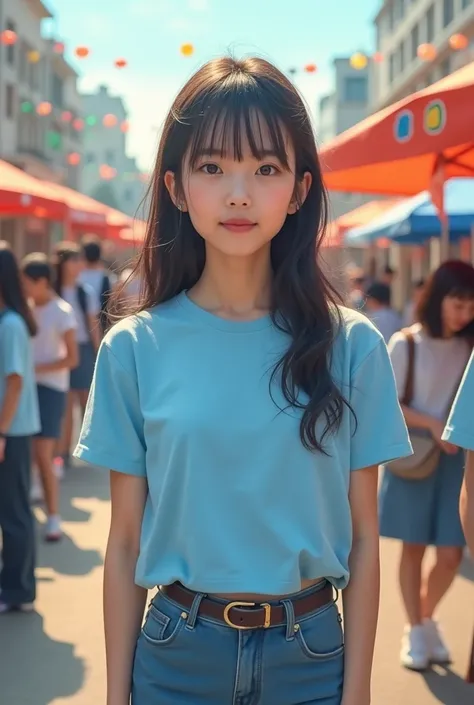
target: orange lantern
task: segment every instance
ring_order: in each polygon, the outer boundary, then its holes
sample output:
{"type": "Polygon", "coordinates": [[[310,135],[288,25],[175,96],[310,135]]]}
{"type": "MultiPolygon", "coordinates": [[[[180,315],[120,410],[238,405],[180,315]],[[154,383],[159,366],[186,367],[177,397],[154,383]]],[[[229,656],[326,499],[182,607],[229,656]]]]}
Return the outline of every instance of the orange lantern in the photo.
{"type": "Polygon", "coordinates": [[[127,133],[129,130],[129,126],[130,128],[128,121],[123,121],[120,126],[120,128],[123,133],[127,133]]]}
{"type": "Polygon", "coordinates": [[[65,44],[62,42],[55,42],[54,45],[53,49],[56,54],[63,54],[65,50],[65,44]]]}
{"type": "Polygon", "coordinates": [[[110,128],[116,126],[118,122],[118,120],[116,116],[112,114],[106,114],[103,119],[103,123],[104,127],[110,128]]]}
{"type": "Polygon", "coordinates": [[[182,55],[187,57],[192,55],[194,52],[194,46],[190,43],[186,43],[182,45],[181,44],[180,50],[182,55]]]}
{"type": "Polygon", "coordinates": [[[116,176],[117,172],[114,168],[109,166],[109,165],[104,164],[100,166],[99,170],[99,174],[102,179],[106,180],[110,180],[114,178],[116,176]]]}
{"type": "Polygon", "coordinates": [[[68,164],[72,166],[76,166],[80,164],[81,160],[81,156],[78,152],[73,152],[69,154],[67,158],[68,164]]]}
{"type": "Polygon", "coordinates": [[[368,59],[366,55],[361,52],[355,52],[350,58],[350,65],[353,69],[358,70],[362,70],[366,68],[368,64],[368,59]]]}
{"type": "Polygon", "coordinates": [[[307,64],[305,67],[305,71],[308,73],[315,73],[317,70],[317,66],[314,64],[307,64]]]}
{"type": "Polygon", "coordinates": [[[64,122],[70,122],[72,119],[72,113],[69,111],[63,111],[61,115],[61,120],[64,122]]]}
{"type": "Polygon", "coordinates": [[[51,103],[47,102],[42,102],[37,105],[36,112],[41,116],[46,116],[52,113],[52,107],[51,103]]]}
{"type": "Polygon", "coordinates": [[[427,43],[423,43],[418,46],[417,53],[418,57],[423,61],[431,61],[435,59],[437,54],[436,48],[433,44],[427,43]]]}
{"type": "Polygon", "coordinates": [[[1,34],[1,42],[5,45],[13,45],[16,43],[17,39],[18,38],[16,33],[12,30],[4,30],[1,34]]]}
{"type": "Polygon", "coordinates": [[[115,63],[115,67],[121,69],[126,67],[127,66],[127,62],[125,59],[121,58],[116,60],[115,59],[114,65],[115,63]]]}
{"type": "Polygon", "coordinates": [[[73,127],[76,131],[80,131],[84,129],[84,122],[81,118],[77,118],[73,120],[72,125],[73,127]]]}
{"type": "Polygon", "coordinates": [[[39,51],[35,50],[32,50],[27,53],[27,58],[29,62],[34,64],[39,62],[41,58],[41,55],[39,51]]]}
{"type": "Polygon", "coordinates": [[[450,47],[454,50],[462,50],[467,48],[469,44],[468,37],[461,33],[457,33],[450,36],[449,41],[450,47]]]}
{"type": "Polygon", "coordinates": [[[90,53],[90,49],[88,47],[84,46],[80,46],[76,47],[75,52],[74,52],[77,58],[83,59],[88,57],[90,53]]]}
{"type": "Polygon", "coordinates": [[[382,63],[384,59],[383,54],[380,52],[375,52],[372,58],[373,58],[374,63],[382,63]]]}

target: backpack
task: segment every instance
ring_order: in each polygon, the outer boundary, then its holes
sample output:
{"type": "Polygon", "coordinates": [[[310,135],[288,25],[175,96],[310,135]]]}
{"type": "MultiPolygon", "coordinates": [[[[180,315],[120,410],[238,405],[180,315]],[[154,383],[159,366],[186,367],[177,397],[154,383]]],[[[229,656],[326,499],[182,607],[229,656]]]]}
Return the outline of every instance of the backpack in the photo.
{"type": "Polygon", "coordinates": [[[88,308],[87,295],[86,291],[82,285],[78,284],[77,287],[77,292],[78,302],[82,312],[84,319],[85,327],[87,332],[90,338],[90,333],[88,315],[88,308]]]}
{"type": "Polygon", "coordinates": [[[100,293],[100,306],[99,321],[103,335],[108,330],[110,323],[110,319],[108,311],[107,311],[109,299],[112,292],[111,282],[109,276],[106,274],[104,274],[100,293]]]}

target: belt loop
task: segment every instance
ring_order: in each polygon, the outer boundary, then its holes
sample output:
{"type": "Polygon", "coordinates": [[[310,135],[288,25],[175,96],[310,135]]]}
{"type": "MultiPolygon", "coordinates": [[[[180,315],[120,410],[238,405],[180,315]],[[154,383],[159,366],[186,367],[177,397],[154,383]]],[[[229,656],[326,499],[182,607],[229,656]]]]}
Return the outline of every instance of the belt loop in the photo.
{"type": "Polygon", "coordinates": [[[202,601],[206,594],[200,593],[196,593],[187,619],[186,628],[188,630],[192,630],[194,629],[197,617],[202,601]]]}
{"type": "Polygon", "coordinates": [[[286,633],[286,641],[292,641],[295,637],[295,617],[293,603],[289,599],[285,599],[280,602],[283,604],[286,614],[286,620],[287,624],[286,633]]]}

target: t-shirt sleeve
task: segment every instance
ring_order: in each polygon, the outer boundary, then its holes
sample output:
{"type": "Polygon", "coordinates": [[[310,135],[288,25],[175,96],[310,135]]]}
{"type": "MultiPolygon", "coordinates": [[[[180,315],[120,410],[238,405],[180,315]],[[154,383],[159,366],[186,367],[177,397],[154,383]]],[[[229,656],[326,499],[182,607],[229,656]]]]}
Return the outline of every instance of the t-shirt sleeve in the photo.
{"type": "Polygon", "coordinates": [[[412,454],[411,445],[403,414],[400,407],[393,371],[385,343],[381,339],[351,374],[351,390],[349,402],[352,409],[352,431],[350,461],[350,469],[355,470],[392,461],[412,454]]]}
{"type": "Polygon", "coordinates": [[[408,371],[408,344],[405,336],[401,333],[396,333],[391,338],[388,345],[388,350],[396,384],[398,398],[402,400],[405,390],[406,382],[406,378],[408,371]]]}
{"type": "Polygon", "coordinates": [[[5,331],[5,335],[1,335],[1,349],[0,353],[3,359],[3,367],[5,377],[16,375],[23,377],[27,374],[27,347],[30,343],[26,332],[23,328],[19,321],[15,321],[10,324],[6,321],[4,325],[8,327],[5,331]]]}
{"type": "Polygon", "coordinates": [[[77,322],[75,314],[73,309],[68,303],[64,302],[58,310],[58,327],[60,332],[64,333],[70,330],[75,330],[77,327],[77,322]]]}
{"type": "Polygon", "coordinates": [[[136,476],[146,476],[144,428],[137,381],[132,372],[127,369],[110,348],[107,341],[103,341],[99,351],[79,441],[74,452],[74,456],[92,464],[136,476]]]}
{"type": "Polygon", "coordinates": [[[450,413],[443,435],[443,440],[449,441],[455,445],[468,450],[474,450],[474,352],[473,352],[465,372],[450,413]]]}

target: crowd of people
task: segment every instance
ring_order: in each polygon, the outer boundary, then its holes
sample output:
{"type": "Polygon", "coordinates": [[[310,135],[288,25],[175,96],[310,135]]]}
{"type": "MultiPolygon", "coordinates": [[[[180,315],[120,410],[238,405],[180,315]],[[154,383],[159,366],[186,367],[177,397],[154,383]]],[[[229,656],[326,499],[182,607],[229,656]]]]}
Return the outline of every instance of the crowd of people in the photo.
{"type": "MultiPolygon", "coordinates": [[[[51,257],[39,252],[29,254],[19,263],[7,242],[0,242],[0,457],[0,525],[3,537],[0,607],[0,613],[8,611],[14,606],[23,611],[32,610],[35,598],[35,535],[31,504],[44,501],[46,516],[44,539],[49,542],[60,541],[62,534],[60,512],[60,481],[69,465],[73,438],[73,422],[76,408],[83,416],[92,380],[96,355],[111,315],[109,300],[113,291],[117,289],[118,277],[104,264],[100,239],[87,235],[80,244],[65,241],[57,244],[51,257]]],[[[124,289],[122,301],[127,297],[124,289]]]]}

